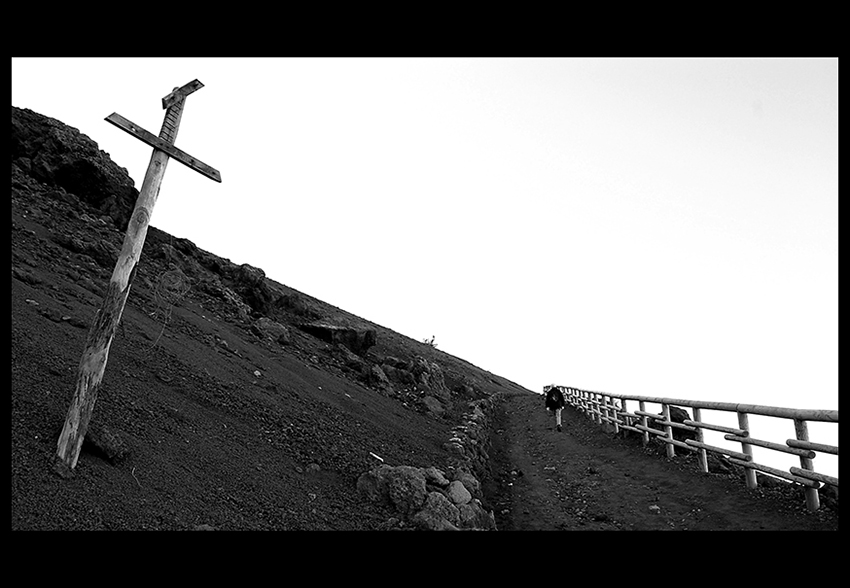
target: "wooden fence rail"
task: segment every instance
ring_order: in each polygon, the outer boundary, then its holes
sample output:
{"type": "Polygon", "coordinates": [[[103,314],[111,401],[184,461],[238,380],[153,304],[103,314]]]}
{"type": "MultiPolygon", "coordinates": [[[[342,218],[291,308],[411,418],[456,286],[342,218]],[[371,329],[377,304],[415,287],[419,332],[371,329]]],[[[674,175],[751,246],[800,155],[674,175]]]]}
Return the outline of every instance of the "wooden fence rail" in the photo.
{"type": "Polygon", "coordinates": [[[643,444],[648,444],[653,437],[665,443],[667,457],[674,458],[676,448],[696,453],[701,471],[708,473],[707,451],[726,456],[730,462],[743,467],[748,488],[757,488],[756,470],[805,486],[806,506],[813,511],[820,507],[818,490],[823,483],[838,487],[838,478],[815,471],[813,461],[818,452],[838,455],[838,446],[809,441],[808,422],[825,422],[838,424],[838,410],[797,409],[758,405],[600,393],[562,386],[557,386],[563,392],[568,404],[583,412],[598,424],[611,426],[616,434],[622,428],[642,435],[643,444]],[[784,444],[752,437],[749,424],[749,414],[793,420],[796,438],[786,440],[784,444]],[[753,446],[798,456],[800,460],[800,467],[791,467],[788,472],[753,461],[753,446]],[[702,422],[702,410],[724,411],[737,415],[738,428],[702,422]],[[740,451],[704,443],[703,430],[725,433],[724,439],[741,444],[740,451]],[[677,422],[670,417],[672,407],[690,407],[694,417],[677,422]],[[688,438],[683,441],[674,438],[674,429],[688,431],[695,439],[688,438]],[[646,410],[646,403],[661,405],[661,413],[653,413],[646,410]],[[639,409],[629,413],[627,409],[627,401],[637,401],[639,409]]]}

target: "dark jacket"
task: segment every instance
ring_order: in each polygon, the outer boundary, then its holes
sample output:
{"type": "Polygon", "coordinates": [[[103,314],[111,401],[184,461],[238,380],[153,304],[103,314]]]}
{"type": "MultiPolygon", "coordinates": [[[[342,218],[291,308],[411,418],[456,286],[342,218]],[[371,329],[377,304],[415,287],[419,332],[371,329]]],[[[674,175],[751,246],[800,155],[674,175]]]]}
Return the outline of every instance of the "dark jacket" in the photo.
{"type": "Polygon", "coordinates": [[[565,398],[561,390],[557,387],[551,387],[546,395],[545,404],[546,408],[551,410],[564,408],[566,404],[565,398]]]}

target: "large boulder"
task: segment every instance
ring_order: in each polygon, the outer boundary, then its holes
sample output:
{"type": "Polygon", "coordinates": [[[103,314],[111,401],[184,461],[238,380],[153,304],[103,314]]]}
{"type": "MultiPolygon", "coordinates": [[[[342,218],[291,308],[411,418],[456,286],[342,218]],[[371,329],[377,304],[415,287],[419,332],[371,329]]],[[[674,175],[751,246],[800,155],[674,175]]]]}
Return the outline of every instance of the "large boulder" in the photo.
{"type": "Polygon", "coordinates": [[[283,345],[290,343],[290,334],[287,328],[283,325],[266,317],[260,317],[252,326],[252,331],[258,336],[262,338],[269,339],[283,345]]]}
{"type": "Polygon", "coordinates": [[[441,367],[435,362],[429,361],[425,358],[421,356],[416,356],[409,364],[408,369],[412,374],[418,386],[427,392],[439,399],[445,401],[450,400],[451,394],[446,385],[441,367]]]}
{"type": "Polygon", "coordinates": [[[391,382],[381,368],[376,365],[372,365],[368,368],[367,377],[367,383],[388,394],[392,394],[394,391],[391,382]]]}
{"type": "Polygon", "coordinates": [[[471,473],[463,469],[458,469],[453,476],[454,481],[461,483],[473,496],[481,496],[481,485],[477,478],[471,473]]]}
{"type": "Polygon", "coordinates": [[[476,497],[469,502],[458,506],[460,522],[459,526],[463,529],[496,530],[496,525],[493,511],[488,511],[476,497]]]}
{"type": "Polygon", "coordinates": [[[422,470],[426,479],[426,483],[432,486],[443,489],[447,488],[449,486],[450,482],[445,476],[444,472],[433,466],[431,466],[422,470]]]}
{"type": "MultiPolygon", "coordinates": [[[[670,421],[676,423],[684,423],[685,420],[690,420],[691,417],[687,411],[679,407],[674,406],[670,406],[670,421]]],[[[672,426],[673,436],[674,439],[683,442],[688,439],[697,440],[697,435],[696,431],[691,431],[672,426]]]]}
{"type": "Polygon", "coordinates": [[[422,509],[415,514],[411,520],[418,528],[425,530],[457,530],[460,523],[460,514],[457,506],[452,503],[449,498],[439,492],[430,492],[427,496],[422,509]]]}
{"type": "Polygon", "coordinates": [[[393,357],[385,357],[381,366],[382,370],[395,385],[403,388],[415,386],[416,380],[414,376],[407,368],[406,362],[393,357]]]}
{"type": "Polygon", "coordinates": [[[326,342],[332,344],[339,344],[343,345],[353,352],[361,356],[365,354],[367,350],[377,343],[377,334],[375,329],[357,329],[333,325],[321,322],[313,322],[309,323],[302,323],[298,325],[301,330],[326,342]]]}
{"type": "Polygon", "coordinates": [[[472,497],[470,493],[461,481],[455,480],[450,483],[447,491],[448,497],[454,505],[462,505],[471,501],[472,497]]]}
{"type": "Polygon", "coordinates": [[[388,474],[388,494],[390,501],[397,511],[405,515],[411,515],[421,508],[426,498],[426,484],[425,477],[420,469],[412,466],[396,466],[388,474]]]}
{"type": "Polygon", "coordinates": [[[421,398],[420,403],[426,412],[435,416],[440,416],[444,414],[446,409],[438,399],[431,395],[427,395],[421,398]]]}
{"type": "Polygon", "coordinates": [[[420,510],[425,501],[427,493],[425,475],[421,469],[411,466],[389,466],[384,464],[363,474],[358,478],[356,486],[359,493],[372,501],[385,503],[393,507],[402,515],[409,516],[420,510]]]}
{"type": "Polygon", "coordinates": [[[356,487],[359,494],[372,502],[388,502],[387,475],[392,466],[382,465],[360,475],[357,480],[356,487]]]}
{"type": "Polygon", "coordinates": [[[277,297],[266,282],[266,276],[262,269],[243,263],[236,272],[234,278],[234,288],[248,306],[258,315],[270,315],[274,307],[277,297]]]}
{"type": "Polygon", "coordinates": [[[54,119],[29,110],[12,107],[12,133],[11,158],[13,166],[43,184],[60,189],[54,192],[57,196],[67,198],[65,192],[72,194],[101,215],[108,215],[120,231],[125,231],[134,208],[139,193],[125,168],[120,167],[111,160],[108,154],[100,150],[95,142],[78,130],[54,119]]]}

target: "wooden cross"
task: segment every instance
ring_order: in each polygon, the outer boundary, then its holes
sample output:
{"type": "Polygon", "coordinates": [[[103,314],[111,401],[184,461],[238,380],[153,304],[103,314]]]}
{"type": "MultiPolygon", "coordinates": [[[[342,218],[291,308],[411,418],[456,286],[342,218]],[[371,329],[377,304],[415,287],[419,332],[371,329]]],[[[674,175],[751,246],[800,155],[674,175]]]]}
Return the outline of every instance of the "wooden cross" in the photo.
{"type": "Polygon", "coordinates": [[[174,90],[161,101],[166,112],[163,124],[158,137],[115,113],[104,119],[154,147],[148,168],[128,226],[120,253],[101,306],[89,331],[79,368],[75,392],[57,443],[57,453],[54,468],[61,476],[70,477],[73,473],[89,423],[105,368],[110,346],[125,305],[145,240],[153,208],[157,199],[168,160],[172,158],[220,183],[221,177],[218,171],[174,147],[186,97],[204,85],[196,80],[174,90]]]}

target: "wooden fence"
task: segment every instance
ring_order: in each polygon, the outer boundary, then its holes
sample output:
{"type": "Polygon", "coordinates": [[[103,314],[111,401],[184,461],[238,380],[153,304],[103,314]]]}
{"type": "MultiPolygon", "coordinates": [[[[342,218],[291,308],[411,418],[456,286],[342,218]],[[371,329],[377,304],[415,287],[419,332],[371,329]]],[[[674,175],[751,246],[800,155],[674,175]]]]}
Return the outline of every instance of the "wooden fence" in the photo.
{"type": "Polygon", "coordinates": [[[812,442],[809,438],[808,422],[825,422],[838,424],[838,410],[809,410],[756,405],[598,393],[558,385],[564,394],[568,404],[585,413],[600,425],[612,426],[615,433],[621,428],[641,434],[645,446],[653,436],[666,444],[667,457],[674,457],[676,448],[696,453],[702,472],[708,472],[707,451],[725,455],[730,462],[743,467],[748,488],[757,488],[756,470],[800,484],[805,488],[806,503],[809,510],[817,510],[820,505],[818,491],[822,483],[838,487],[838,478],[816,472],[813,461],[817,452],[838,455],[838,446],[812,442]],[[760,415],[793,420],[796,438],[777,443],[752,437],[749,424],[749,415],[760,415]],[[753,445],[797,456],[800,460],[800,467],[791,467],[788,472],[753,462],[753,445]],[[737,428],[702,422],[702,410],[726,411],[737,415],[737,428]],[[741,451],[705,444],[704,429],[724,433],[724,439],[741,444],[741,451]],[[693,413],[692,418],[674,422],[670,409],[675,407],[690,407],[693,413]],[[674,438],[674,429],[691,431],[693,439],[678,440],[674,438]],[[661,405],[661,413],[647,412],[646,403],[661,405]],[[628,401],[637,401],[639,409],[632,412],[628,410],[628,401]]]}

